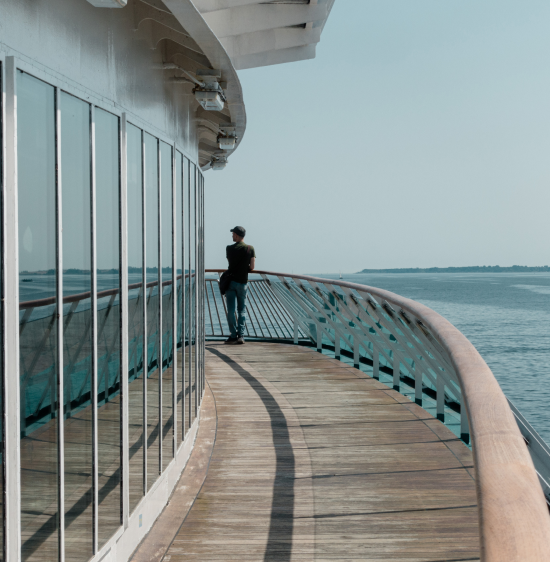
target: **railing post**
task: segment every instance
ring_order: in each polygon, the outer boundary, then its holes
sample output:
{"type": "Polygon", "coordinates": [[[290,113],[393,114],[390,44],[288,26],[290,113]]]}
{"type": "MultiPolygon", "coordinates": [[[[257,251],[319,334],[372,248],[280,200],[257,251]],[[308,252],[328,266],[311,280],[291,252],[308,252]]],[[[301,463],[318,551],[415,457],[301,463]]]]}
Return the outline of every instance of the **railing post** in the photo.
{"type": "Polygon", "coordinates": [[[423,381],[422,372],[418,367],[415,371],[415,403],[418,405],[422,406],[422,383],[423,381]]]}
{"type": "Polygon", "coordinates": [[[373,378],[377,380],[379,380],[380,376],[379,375],[379,352],[375,345],[373,343],[373,378]]]}
{"type": "Polygon", "coordinates": [[[464,400],[462,400],[461,405],[461,416],[460,420],[461,440],[468,444],[469,444],[470,440],[470,433],[466,405],[464,400]]]}
{"type": "MultiPolygon", "coordinates": [[[[359,343],[356,336],[355,335],[353,339],[354,341],[354,347],[353,351],[354,355],[354,367],[358,370],[360,366],[359,361],[359,343]]],[[[340,339],[336,336],[338,340],[340,339]]]]}
{"type": "Polygon", "coordinates": [[[394,350],[393,353],[393,389],[397,391],[401,390],[400,389],[400,362],[399,358],[395,352],[394,350]]]}
{"type": "Polygon", "coordinates": [[[323,331],[321,327],[321,323],[317,321],[316,326],[316,333],[317,351],[322,354],[322,339],[323,331]]]}
{"type": "Polygon", "coordinates": [[[438,420],[444,423],[445,419],[445,415],[444,408],[445,404],[444,381],[441,376],[437,376],[436,385],[436,411],[438,420]]]}
{"type": "Polygon", "coordinates": [[[293,336],[294,340],[294,344],[298,344],[299,333],[299,329],[298,324],[296,320],[294,320],[294,331],[293,336]]]}
{"type": "Polygon", "coordinates": [[[335,359],[340,360],[341,356],[341,350],[340,348],[341,344],[341,340],[340,336],[336,333],[335,334],[335,359]]]}

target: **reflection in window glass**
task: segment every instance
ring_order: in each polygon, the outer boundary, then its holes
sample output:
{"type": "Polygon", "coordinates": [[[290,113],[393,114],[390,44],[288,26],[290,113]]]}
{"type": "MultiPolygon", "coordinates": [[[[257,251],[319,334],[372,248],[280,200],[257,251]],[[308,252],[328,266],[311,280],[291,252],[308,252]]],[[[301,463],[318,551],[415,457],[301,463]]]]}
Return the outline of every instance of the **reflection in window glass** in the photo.
{"type": "Polygon", "coordinates": [[[58,561],[57,421],[56,398],[57,379],[56,366],[57,343],[56,302],[55,137],[55,111],[54,88],[20,71],[17,76],[18,103],[17,110],[18,130],[19,268],[20,303],[41,299],[50,298],[50,303],[39,306],[26,305],[20,312],[20,364],[21,440],[20,445],[21,477],[21,538],[22,560],[58,561]]]}
{"type": "Polygon", "coordinates": [[[176,152],[176,169],[175,173],[176,181],[176,214],[175,237],[175,259],[177,282],[177,395],[177,418],[178,422],[177,433],[177,443],[180,444],[183,438],[185,421],[184,410],[183,383],[185,375],[184,371],[185,367],[185,363],[182,359],[182,353],[186,347],[182,346],[185,320],[183,304],[184,296],[183,292],[184,280],[183,262],[184,264],[183,221],[183,180],[182,153],[176,152]]]}
{"type": "Polygon", "coordinates": [[[160,465],[159,430],[159,386],[160,382],[158,370],[159,326],[159,228],[158,215],[159,211],[158,150],[158,143],[157,139],[148,134],[144,134],[145,166],[146,243],[146,269],[147,283],[155,283],[147,289],[147,339],[148,355],[147,362],[148,366],[147,395],[147,488],[149,489],[159,476],[160,465]]]}
{"type": "Polygon", "coordinates": [[[98,481],[99,521],[98,534],[100,547],[109,539],[121,523],[121,448],[120,353],[120,313],[119,292],[120,286],[119,243],[119,126],[118,117],[96,108],[95,117],[96,143],[96,224],[97,270],[97,338],[98,446],[98,481]]]}
{"type": "Polygon", "coordinates": [[[173,325],[172,256],[173,249],[172,242],[172,222],[173,218],[172,193],[172,147],[160,141],[161,175],[161,213],[162,281],[168,283],[162,289],[162,418],[162,469],[166,468],[173,457],[173,373],[172,366],[173,344],[173,325]]]}
{"type": "Polygon", "coordinates": [[[200,329],[199,334],[199,372],[200,390],[199,403],[202,399],[203,385],[204,385],[203,378],[204,357],[203,356],[204,325],[205,303],[203,298],[205,285],[204,278],[204,241],[203,218],[203,180],[202,175],[198,169],[198,177],[199,211],[198,217],[199,229],[199,265],[198,269],[200,273],[199,292],[199,300],[200,304],[199,309],[200,318],[199,325],[200,329]]]}
{"type": "Polygon", "coordinates": [[[130,513],[137,505],[144,493],[144,419],[143,402],[144,380],[143,373],[144,355],[143,336],[144,294],[143,263],[142,206],[142,132],[132,124],[127,126],[127,156],[128,160],[127,171],[128,257],[128,280],[130,288],[128,294],[128,363],[129,429],[129,475],[130,513]]]}
{"type": "Polygon", "coordinates": [[[183,337],[184,375],[184,400],[185,404],[183,408],[185,412],[185,435],[190,428],[191,412],[191,396],[189,376],[190,370],[190,347],[189,342],[191,310],[190,307],[191,287],[190,266],[190,227],[189,202],[190,192],[189,188],[190,182],[190,164],[188,159],[184,157],[183,170],[183,223],[184,249],[183,254],[184,286],[184,327],[183,337]]]}
{"type": "Polygon", "coordinates": [[[190,367],[189,371],[190,391],[190,425],[196,417],[196,353],[195,345],[196,343],[196,309],[197,305],[196,292],[196,243],[197,239],[196,232],[196,170],[195,165],[190,165],[190,184],[189,219],[190,233],[189,238],[190,242],[189,249],[190,267],[189,265],[190,277],[190,333],[189,337],[190,341],[189,351],[190,367]]]}
{"type": "Polygon", "coordinates": [[[63,255],[63,282],[64,296],[79,294],[87,295],[63,307],[64,328],[63,332],[64,400],[65,417],[64,432],[65,486],[65,555],[67,561],[86,561],[93,555],[93,545],[92,430],[92,409],[91,405],[92,373],[91,262],[91,234],[90,219],[91,197],[90,166],[90,105],[70,95],[61,93],[61,132],[63,255]]]}

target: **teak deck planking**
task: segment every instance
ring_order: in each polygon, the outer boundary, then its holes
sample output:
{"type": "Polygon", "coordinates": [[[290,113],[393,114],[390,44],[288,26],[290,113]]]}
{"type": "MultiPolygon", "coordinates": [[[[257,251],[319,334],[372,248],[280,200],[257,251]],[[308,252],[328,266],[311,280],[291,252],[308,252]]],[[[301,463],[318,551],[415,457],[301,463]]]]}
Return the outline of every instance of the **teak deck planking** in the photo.
{"type": "Polygon", "coordinates": [[[450,561],[479,560],[478,517],[471,452],[450,430],[408,399],[356,369],[304,347],[280,344],[248,343],[244,346],[207,345],[207,379],[216,401],[217,435],[206,479],[195,502],[163,560],[172,562],[218,560],[355,560],[450,561]]]}

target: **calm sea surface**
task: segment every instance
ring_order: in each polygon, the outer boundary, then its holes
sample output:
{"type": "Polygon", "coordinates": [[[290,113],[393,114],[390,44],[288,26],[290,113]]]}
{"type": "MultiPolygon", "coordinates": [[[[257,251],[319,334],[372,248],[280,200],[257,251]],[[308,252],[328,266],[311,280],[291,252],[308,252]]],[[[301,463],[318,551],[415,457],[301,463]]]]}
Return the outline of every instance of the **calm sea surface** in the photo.
{"type": "MultiPolygon", "coordinates": [[[[419,274],[353,274],[343,275],[343,280],[385,289],[420,302],[436,311],[450,321],[473,343],[492,370],[505,393],[546,441],[550,444],[550,273],[518,274],[419,274]]],[[[318,275],[324,277],[335,278],[339,275],[318,275]]]]}

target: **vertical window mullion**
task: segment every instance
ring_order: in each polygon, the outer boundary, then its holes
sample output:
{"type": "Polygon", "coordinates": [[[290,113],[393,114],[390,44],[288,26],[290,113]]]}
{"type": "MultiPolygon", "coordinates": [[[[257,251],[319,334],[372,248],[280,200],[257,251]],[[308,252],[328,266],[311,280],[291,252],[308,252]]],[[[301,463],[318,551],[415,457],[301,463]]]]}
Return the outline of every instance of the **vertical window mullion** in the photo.
{"type": "Polygon", "coordinates": [[[172,271],[172,405],[173,449],[172,456],[175,457],[177,450],[178,412],[177,395],[177,381],[178,371],[177,348],[178,333],[177,330],[178,323],[177,304],[178,296],[177,287],[176,234],[177,230],[176,205],[177,198],[176,195],[176,159],[178,155],[175,142],[172,146],[172,204],[171,208],[172,214],[172,249],[171,253],[172,271]]]}
{"type": "Polygon", "coordinates": [[[143,130],[141,131],[142,169],[141,177],[142,187],[142,272],[143,294],[144,295],[142,308],[143,326],[143,342],[142,351],[143,373],[143,473],[143,494],[147,494],[147,470],[148,472],[147,459],[148,454],[147,445],[147,425],[148,421],[147,416],[147,409],[148,405],[147,396],[148,362],[148,336],[147,313],[147,296],[146,241],[146,193],[145,189],[146,159],[145,139],[143,130]]]}
{"type": "Polygon", "coordinates": [[[159,450],[158,457],[158,467],[157,472],[160,476],[162,470],[163,413],[162,402],[163,349],[162,316],[162,298],[163,294],[162,279],[162,218],[161,213],[162,205],[162,185],[160,140],[157,138],[157,187],[158,191],[157,210],[158,262],[158,308],[157,312],[158,316],[158,342],[157,361],[158,383],[158,446],[159,450]]]}
{"type": "Polygon", "coordinates": [[[200,174],[201,206],[201,318],[202,316],[201,324],[201,382],[203,395],[205,388],[205,299],[205,238],[204,211],[205,211],[204,204],[204,178],[201,171],[200,174]]]}
{"type": "Polygon", "coordinates": [[[3,399],[5,449],[4,466],[5,488],[4,486],[5,552],[5,560],[19,560],[21,547],[21,525],[20,512],[21,508],[20,487],[20,387],[19,338],[19,294],[18,279],[19,263],[18,252],[13,249],[18,247],[18,186],[17,163],[17,107],[16,62],[14,57],[10,56],[5,58],[3,66],[2,87],[5,103],[3,108],[3,164],[2,169],[4,174],[3,191],[3,273],[3,313],[4,329],[3,333],[4,387],[3,399]]]}
{"type": "Polygon", "coordinates": [[[98,418],[97,414],[98,406],[98,398],[97,377],[98,373],[97,336],[97,266],[96,243],[96,167],[95,134],[95,108],[91,104],[90,111],[91,148],[90,146],[91,162],[91,283],[92,288],[91,293],[92,343],[92,383],[91,387],[92,401],[92,451],[93,465],[92,477],[93,499],[93,554],[98,553],[99,529],[98,474],[98,418]]]}
{"type": "Polygon", "coordinates": [[[187,336],[188,344],[188,372],[187,376],[188,380],[188,429],[190,430],[192,422],[192,376],[193,372],[192,357],[192,332],[193,328],[192,315],[192,277],[191,227],[192,220],[191,207],[191,164],[189,159],[187,163],[188,173],[188,195],[187,199],[188,205],[188,255],[188,320],[188,332],[187,336]]]}
{"type": "Polygon", "coordinates": [[[198,349],[199,326],[198,321],[199,317],[198,312],[199,279],[198,246],[198,209],[197,186],[197,179],[198,173],[196,164],[194,166],[194,227],[194,254],[195,274],[194,309],[194,366],[195,398],[195,410],[196,416],[198,416],[199,394],[198,369],[199,366],[197,349],[198,349]]]}
{"type": "Polygon", "coordinates": [[[60,562],[64,562],[65,558],[64,540],[65,536],[65,480],[64,457],[64,405],[63,346],[63,319],[64,315],[63,302],[63,256],[62,233],[62,204],[61,163],[61,126],[60,103],[60,89],[56,86],[55,91],[55,148],[56,170],[56,267],[57,345],[56,355],[57,399],[57,435],[58,445],[57,450],[58,478],[58,557],[60,562]]]}
{"type": "Polygon", "coordinates": [[[120,206],[120,261],[121,283],[120,299],[121,313],[121,375],[122,429],[122,489],[121,500],[122,522],[125,529],[128,525],[129,511],[129,400],[128,375],[129,368],[128,353],[128,236],[127,231],[128,227],[127,206],[127,125],[126,114],[122,113],[120,121],[120,206]]]}
{"type": "Polygon", "coordinates": [[[183,156],[181,158],[181,390],[182,394],[181,401],[181,440],[185,441],[185,413],[187,409],[185,401],[185,374],[187,370],[187,364],[185,360],[185,332],[187,325],[187,315],[185,279],[185,229],[187,225],[185,218],[185,212],[186,208],[185,201],[185,164],[188,159],[183,156]]]}
{"type": "Polygon", "coordinates": [[[200,176],[200,169],[197,167],[197,191],[198,197],[197,210],[198,216],[197,220],[198,238],[198,279],[199,281],[197,290],[198,292],[198,368],[199,393],[198,398],[199,408],[202,401],[202,392],[203,388],[202,373],[202,319],[203,321],[202,312],[202,293],[203,295],[202,286],[202,221],[201,217],[202,213],[202,208],[200,176]]]}

